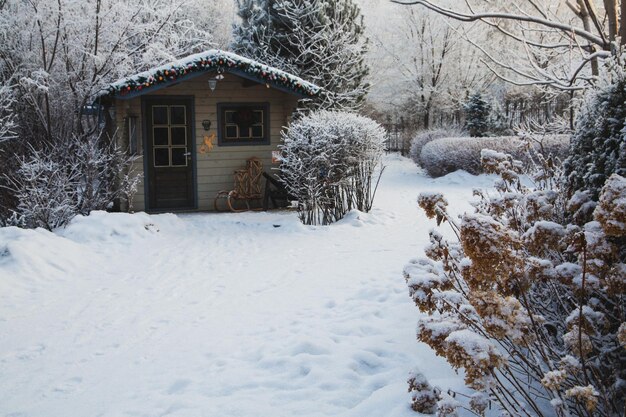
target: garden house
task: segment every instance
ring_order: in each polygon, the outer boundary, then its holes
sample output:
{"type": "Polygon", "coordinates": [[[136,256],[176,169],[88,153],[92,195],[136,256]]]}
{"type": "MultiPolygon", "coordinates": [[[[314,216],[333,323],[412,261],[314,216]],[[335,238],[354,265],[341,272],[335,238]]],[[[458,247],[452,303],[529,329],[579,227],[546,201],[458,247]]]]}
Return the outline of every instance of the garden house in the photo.
{"type": "Polygon", "coordinates": [[[282,128],[287,124],[295,109],[299,99],[308,98],[313,99],[320,94],[320,88],[286,72],[253,61],[229,52],[211,50],[119,80],[100,92],[97,99],[98,103],[106,108],[108,130],[117,132],[116,139],[138,157],[134,167],[135,172],[143,173],[143,181],[130,209],[137,211],[186,210],[212,210],[216,193],[233,188],[233,172],[243,166],[249,158],[257,158],[268,173],[274,161],[272,157],[280,141],[282,128]]]}

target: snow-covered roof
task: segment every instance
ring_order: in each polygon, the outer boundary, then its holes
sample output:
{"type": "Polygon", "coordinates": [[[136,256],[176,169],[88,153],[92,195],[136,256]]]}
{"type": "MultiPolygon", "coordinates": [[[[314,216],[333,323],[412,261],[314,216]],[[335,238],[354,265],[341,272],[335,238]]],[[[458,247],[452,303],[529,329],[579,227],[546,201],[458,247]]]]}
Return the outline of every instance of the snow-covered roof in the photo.
{"type": "Polygon", "coordinates": [[[147,93],[177,82],[211,71],[221,71],[231,73],[260,83],[267,84],[283,91],[305,97],[315,97],[320,93],[321,88],[298,77],[281,70],[260,63],[233,53],[219,50],[208,50],[137,74],[132,76],[121,79],[105,88],[97,94],[97,98],[129,98],[147,93]]]}

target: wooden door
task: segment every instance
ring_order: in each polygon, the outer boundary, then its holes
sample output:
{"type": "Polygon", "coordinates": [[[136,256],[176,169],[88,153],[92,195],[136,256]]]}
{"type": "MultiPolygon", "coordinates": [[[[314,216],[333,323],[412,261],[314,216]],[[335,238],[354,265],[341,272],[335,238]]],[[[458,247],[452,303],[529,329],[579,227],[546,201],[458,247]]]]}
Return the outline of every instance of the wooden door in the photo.
{"type": "Polygon", "coordinates": [[[161,99],[146,101],[144,107],[146,124],[148,176],[149,209],[153,210],[172,209],[191,209],[196,207],[194,175],[194,164],[193,115],[193,101],[189,99],[161,99]]]}

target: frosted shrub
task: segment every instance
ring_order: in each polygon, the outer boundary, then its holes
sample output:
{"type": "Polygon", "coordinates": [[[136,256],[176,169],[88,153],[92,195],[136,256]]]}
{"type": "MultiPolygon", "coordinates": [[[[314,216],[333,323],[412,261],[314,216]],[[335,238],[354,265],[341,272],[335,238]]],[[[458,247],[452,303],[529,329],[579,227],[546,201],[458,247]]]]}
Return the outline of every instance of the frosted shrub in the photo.
{"type": "Polygon", "coordinates": [[[111,209],[116,199],[120,199],[130,203],[137,189],[141,176],[129,171],[135,157],[129,156],[125,150],[118,146],[116,140],[92,135],[82,138],[75,137],[68,145],[71,155],[69,164],[77,167],[79,178],[76,182],[78,208],[81,214],[86,215],[93,210],[111,209]]]}
{"type": "MultiPolygon", "coordinates": [[[[455,368],[464,370],[466,384],[478,392],[469,400],[469,408],[482,416],[490,398],[506,415],[535,416],[624,416],[626,353],[623,346],[626,297],[626,179],[615,174],[606,182],[595,210],[595,221],[577,225],[572,223],[566,208],[577,208],[584,199],[574,204],[567,200],[562,173],[551,160],[536,154],[531,158],[538,163],[534,172],[526,172],[534,182],[532,189],[520,181],[523,165],[508,154],[484,149],[481,155],[485,171],[501,176],[493,195],[477,191],[476,213],[464,215],[459,221],[448,214],[446,198],[439,193],[422,194],[417,201],[428,217],[437,219],[437,224],[448,223],[457,238],[447,239],[437,230],[431,231],[425,259],[413,260],[404,270],[411,297],[423,313],[418,322],[418,339],[430,346],[455,368]]],[[[439,415],[449,415],[456,409],[443,397],[439,405],[439,415]]]]}
{"type": "Polygon", "coordinates": [[[280,177],[290,194],[298,198],[298,209],[301,220],[306,224],[329,224],[340,219],[350,210],[355,209],[368,212],[372,206],[379,178],[383,170],[381,163],[384,148],[385,132],[383,128],[371,119],[349,113],[326,111],[316,111],[294,123],[283,134],[281,173],[280,177]]]}
{"type": "Polygon", "coordinates": [[[460,131],[457,131],[440,129],[438,130],[430,130],[418,132],[411,140],[409,155],[412,160],[417,164],[420,165],[420,157],[422,149],[426,144],[434,140],[449,137],[458,137],[462,136],[460,131]]]}
{"type": "MultiPolygon", "coordinates": [[[[439,177],[458,170],[464,170],[475,175],[482,173],[483,168],[480,162],[480,154],[482,149],[492,149],[498,151],[511,153],[515,158],[524,162],[527,166],[532,163],[527,153],[528,141],[523,138],[515,136],[483,138],[451,137],[436,139],[423,146],[420,156],[420,164],[431,177],[439,177]]],[[[546,156],[551,155],[556,158],[561,159],[566,156],[569,145],[569,137],[565,135],[546,135],[534,141],[533,146],[546,156]]]]}
{"type": "Polygon", "coordinates": [[[49,230],[66,225],[77,214],[87,215],[93,210],[111,209],[115,201],[119,199],[130,201],[137,188],[140,177],[128,171],[133,159],[112,142],[108,143],[98,136],[92,135],[86,137],[74,137],[64,146],[49,146],[41,150],[31,149],[29,156],[20,158],[15,173],[5,174],[4,179],[12,193],[19,200],[16,208],[8,210],[10,217],[1,223],[33,228],[42,227],[49,230]]]}
{"type": "Polygon", "coordinates": [[[16,225],[31,228],[42,227],[50,230],[65,225],[78,211],[77,190],[73,187],[79,176],[76,167],[67,167],[48,152],[33,151],[29,157],[20,159],[18,169],[9,180],[13,193],[18,200],[18,204],[10,218],[2,222],[8,225],[16,225]]]}

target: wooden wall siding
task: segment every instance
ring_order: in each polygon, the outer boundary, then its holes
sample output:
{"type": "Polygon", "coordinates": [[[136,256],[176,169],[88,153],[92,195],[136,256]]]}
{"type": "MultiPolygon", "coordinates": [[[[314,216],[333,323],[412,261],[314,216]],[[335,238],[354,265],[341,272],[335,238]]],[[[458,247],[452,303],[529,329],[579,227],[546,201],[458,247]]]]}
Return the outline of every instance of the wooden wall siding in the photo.
{"type": "MultiPolygon", "coordinates": [[[[243,166],[248,157],[260,157],[267,172],[271,172],[271,168],[276,166],[271,164],[271,154],[277,147],[280,142],[282,128],[287,124],[297,104],[297,98],[274,89],[269,89],[263,85],[244,87],[247,81],[228,73],[223,80],[218,82],[216,90],[211,92],[208,86],[209,74],[145,95],[147,96],[161,95],[195,96],[195,113],[196,170],[198,194],[198,210],[212,210],[215,196],[220,190],[231,190],[233,186],[233,171],[243,166]],[[218,146],[216,137],[213,150],[207,154],[202,154],[198,151],[206,135],[217,134],[217,103],[233,103],[256,102],[267,102],[270,106],[270,130],[271,144],[254,146],[218,146]],[[202,126],[202,121],[207,119],[211,121],[211,130],[207,133],[202,126]]],[[[138,116],[138,143],[143,144],[141,109],[141,97],[128,100],[116,100],[116,125],[123,131],[120,137],[123,144],[128,144],[128,134],[124,119],[129,115],[138,116]]],[[[145,209],[145,189],[142,181],[135,197],[131,210],[140,211],[145,209]]],[[[143,173],[144,166],[143,156],[135,162],[133,169],[139,173],[143,173]]]]}

